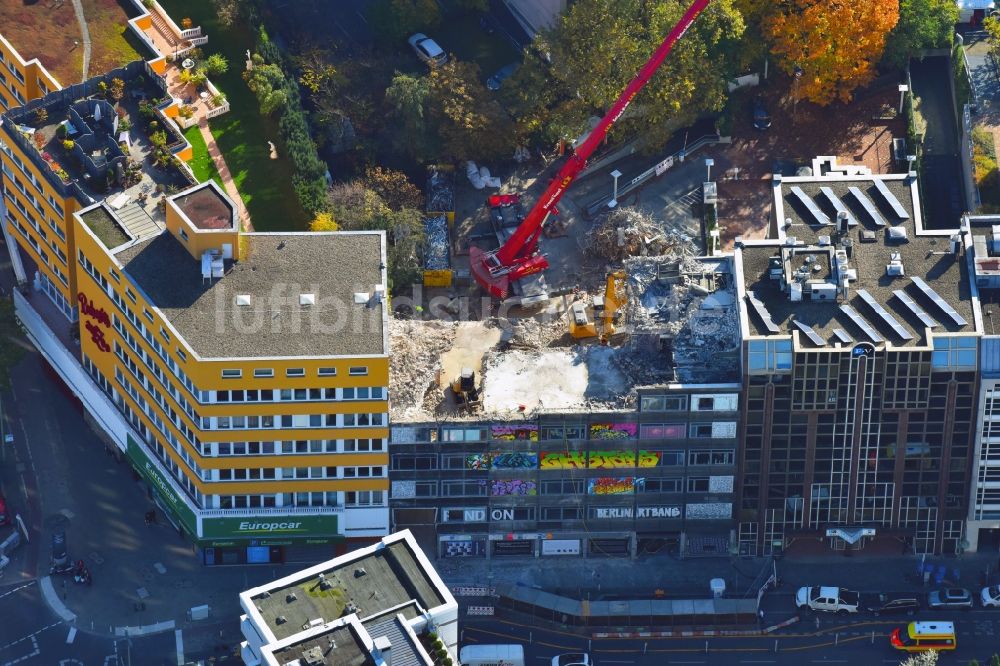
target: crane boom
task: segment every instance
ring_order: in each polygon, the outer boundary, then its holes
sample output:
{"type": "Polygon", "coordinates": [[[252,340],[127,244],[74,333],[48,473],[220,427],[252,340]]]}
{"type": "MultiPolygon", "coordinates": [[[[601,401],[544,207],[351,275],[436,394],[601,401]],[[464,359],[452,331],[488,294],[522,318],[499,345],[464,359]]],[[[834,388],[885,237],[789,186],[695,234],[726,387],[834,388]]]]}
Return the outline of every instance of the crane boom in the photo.
{"type": "Polygon", "coordinates": [[[654,53],[622,92],[614,104],[569,158],[522,222],[511,236],[498,250],[487,252],[475,247],[470,248],[471,271],[479,284],[497,298],[506,298],[510,282],[541,271],[548,267],[547,259],[537,253],[537,243],[547,217],[583,168],[591,155],[604,139],[611,128],[621,117],[638,92],[645,86],[664,61],[676,43],[711,0],[695,0],[654,53]]]}

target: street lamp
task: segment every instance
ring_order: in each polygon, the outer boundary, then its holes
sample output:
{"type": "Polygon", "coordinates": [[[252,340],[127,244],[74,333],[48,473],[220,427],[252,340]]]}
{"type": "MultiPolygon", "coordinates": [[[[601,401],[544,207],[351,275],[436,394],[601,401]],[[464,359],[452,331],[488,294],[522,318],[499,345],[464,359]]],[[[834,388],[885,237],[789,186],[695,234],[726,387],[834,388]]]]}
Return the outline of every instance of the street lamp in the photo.
{"type": "Polygon", "coordinates": [[[793,71],[794,82],[793,87],[793,125],[797,117],[798,88],[800,80],[803,75],[803,70],[799,65],[795,65],[793,71]]]}
{"type": "Polygon", "coordinates": [[[714,166],[714,159],[710,158],[705,158],[705,163],[707,170],[706,183],[711,181],[710,175],[711,171],[711,167],[714,166]]]}
{"type": "Polygon", "coordinates": [[[608,207],[613,209],[619,204],[617,199],[618,193],[618,179],[623,175],[618,169],[614,169],[610,174],[613,179],[613,194],[612,198],[608,203],[608,207]]]}
{"type": "Polygon", "coordinates": [[[898,84],[898,90],[900,94],[899,110],[899,114],[903,114],[903,108],[905,93],[909,91],[909,88],[907,84],[898,84]]]}

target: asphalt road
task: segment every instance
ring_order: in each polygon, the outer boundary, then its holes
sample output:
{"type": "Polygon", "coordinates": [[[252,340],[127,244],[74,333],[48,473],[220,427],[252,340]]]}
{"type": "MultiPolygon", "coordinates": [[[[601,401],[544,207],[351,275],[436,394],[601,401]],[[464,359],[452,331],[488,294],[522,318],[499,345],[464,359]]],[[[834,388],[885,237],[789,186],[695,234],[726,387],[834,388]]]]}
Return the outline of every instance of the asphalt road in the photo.
{"type": "MultiPolygon", "coordinates": [[[[713,665],[750,664],[822,664],[851,663],[860,665],[897,664],[905,657],[889,646],[888,636],[892,629],[905,623],[909,618],[883,619],[868,617],[844,622],[838,617],[821,617],[819,630],[813,623],[801,623],[767,636],[592,639],[585,635],[554,629],[541,628],[538,623],[528,624],[521,620],[505,619],[502,614],[498,618],[468,620],[463,630],[464,644],[517,642],[525,644],[526,664],[538,666],[564,652],[585,651],[590,653],[596,666],[617,665],[654,666],[666,664],[713,665]]],[[[985,664],[990,655],[998,649],[1000,630],[1000,612],[978,610],[960,614],[955,618],[959,633],[958,649],[947,657],[947,663],[964,664],[975,657],[985,664]]]]}

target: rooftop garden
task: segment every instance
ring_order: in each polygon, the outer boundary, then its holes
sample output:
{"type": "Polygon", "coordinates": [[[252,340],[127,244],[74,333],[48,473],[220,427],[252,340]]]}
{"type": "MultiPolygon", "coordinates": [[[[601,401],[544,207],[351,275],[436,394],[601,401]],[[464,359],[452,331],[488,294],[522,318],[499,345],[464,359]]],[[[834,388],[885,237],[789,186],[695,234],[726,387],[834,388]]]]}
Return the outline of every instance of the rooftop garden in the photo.
{"type": "Polygon", "coordinates": [[[108,212],[102,207],[97,207],[79,216],[88,227],[108,249],[112,249],[132,240],[108,212]]]}

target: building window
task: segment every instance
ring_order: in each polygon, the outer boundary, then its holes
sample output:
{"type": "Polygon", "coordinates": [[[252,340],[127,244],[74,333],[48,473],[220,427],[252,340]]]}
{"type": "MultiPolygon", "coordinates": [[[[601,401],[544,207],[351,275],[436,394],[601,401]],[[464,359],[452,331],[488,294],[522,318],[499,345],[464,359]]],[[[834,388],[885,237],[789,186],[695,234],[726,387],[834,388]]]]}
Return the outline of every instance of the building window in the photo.
{"type": "Polygon", "coordinates": [[[734,463],[735,451],[731,449],[723,450],[693,450],[688,452],[688,465],[731,465],[734,463]]]}
{"type": "Polygon", "coordinates": [[[223,369],[221,373],[222,378],[227,379],[234,379],[242,377],[242,370],[238,369],[223,369]]]}
{"type": "Polygon", "coordinates": [[[689,477],[687,480],[687,492],[695,493],[696,492],[709,492],[709,477],[689,477]]]}
{"type": "Polygon", "coordinates": [[[274,370],[269,368],[258,368],[254,370],[254,378],[269,378],[274,376],[274,370]]]}
{"type": "Polygon", "coordinates": [[[109,269],[109,274],[112,279],[117,283],[120,283],[120,277],[116,271],[112,269],[109,269]]]}
{"type": "Polygon", "coordinates": [[[357,366],[353,367],[350,367],[349,372],[350,376],[366,376],[368,373],[368,368],[363,366],[357,366]]]}
{"type": "Polygon", "coordinates": [[[179,233],[180,237],[185,241],[189,239],[188,235],[184,229],[180,227],[179,233]]]}
{"type": "Polygon", "coordinates": [[[686,396],[668,396],[661,395],[657,396],[643,396],[640,401],[640,411],[646,412],[659,411],[682,411],[686,410],[686,396]]]}
{"type": "Polygon", "coordinates": [[[748,345],[748,371],[753,374],[769,374],[775,372],[782,372],[791,370],[792,364],[792,345],[791,340],[749,340],[748,345]]]}
{"type": "Polygon", "coordinates": [[[335,376],[337,375],[337,371],[335,367],[320,367],[318,370],[318,376],[324,377],[335,376]]]}
{"type": "Polygon", "coordinates": [[[136,297],[134,293],[130,288],[126,287],[126,295],[131,302],[136,303],[136,297]]]}
{"type": "Polygon", "coordinates": [[[976,368],[976,339],[971,337],[940,337],[934,336],[934,350],[932,354],[932,368],[936,370],[970,370],[976,368]]]}
{"type": "Polygon", "coordinates": [[[181,360],[186,362],[187,358],[186,353],[179,348],[177,348],[176,352],[178,356],[181,360]]]}
{"type": "Polygon", "coordinates": [[[287,368],[286,371],[286,377],[301,377],[305,376],[305,370],[302,368],[287,368]]]}

